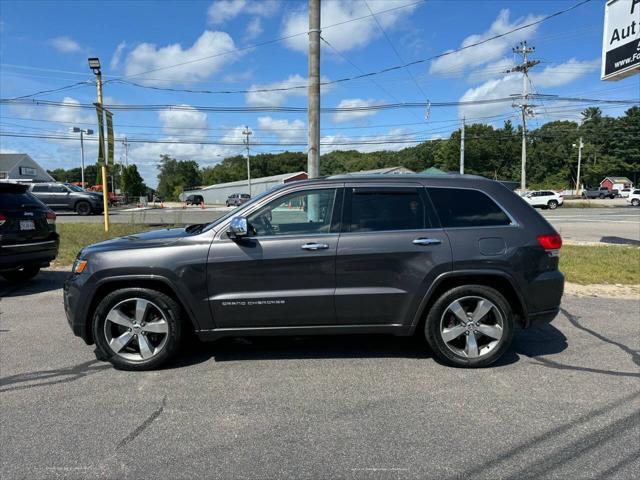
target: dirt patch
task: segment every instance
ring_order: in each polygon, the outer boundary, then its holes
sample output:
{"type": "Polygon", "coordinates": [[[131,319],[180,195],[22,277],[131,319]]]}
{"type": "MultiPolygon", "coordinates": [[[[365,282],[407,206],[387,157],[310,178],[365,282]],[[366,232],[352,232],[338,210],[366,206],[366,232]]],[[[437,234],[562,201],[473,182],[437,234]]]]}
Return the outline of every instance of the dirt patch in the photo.
{"type": "Polygon", "coordinates": [[[587,296],[592,297],[620,298],[627,299],[640,299],[640,284],[633,285],[611,284],[600,284],[582,285],[574,283],[566,282],[564,292],[565,294],[574,296],[583,297],[587,296]]]}

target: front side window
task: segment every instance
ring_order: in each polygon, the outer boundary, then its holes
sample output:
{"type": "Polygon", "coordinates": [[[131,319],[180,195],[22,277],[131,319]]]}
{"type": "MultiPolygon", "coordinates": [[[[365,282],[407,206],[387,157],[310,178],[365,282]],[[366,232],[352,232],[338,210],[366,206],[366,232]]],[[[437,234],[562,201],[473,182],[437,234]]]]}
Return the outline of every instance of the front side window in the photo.
{"type": "Polygon", "coordinates": [[[353,188],[351,192],[351,208],[345,220],[349,231],[354,232],[389,231],[424,229],[426,224],[426,214],[424,202],[417,188],[368,188],[353,188]]]}
{"type": "Polygon", "coordinates": [[[331,228],[332,219],[336,197],[336,189],[319,189],[296,192],[283,196],[271,202],[248,216],[249,235],[255,237],[281,235],[303,235],[329,233],[331,228]]]}
{"type": "Polygon", "coordinates": [[[427,190],[433,202],[444,228],[496,226],[503,226],[510,225],[511,221],[507,214],[487,195],[482,191],[458,188],[428,188],[427,190]]]}

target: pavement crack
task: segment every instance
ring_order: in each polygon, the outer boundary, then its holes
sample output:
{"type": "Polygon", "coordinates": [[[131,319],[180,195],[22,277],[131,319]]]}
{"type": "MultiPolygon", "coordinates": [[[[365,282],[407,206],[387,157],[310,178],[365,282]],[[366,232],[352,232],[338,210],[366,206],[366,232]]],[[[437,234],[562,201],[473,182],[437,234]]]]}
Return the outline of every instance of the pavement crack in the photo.
{"type": "Polygon", "coordinates": [[[132,441],[136,438],[154,422],[162,413],[166,405],[167,396],[165,395],[160,406],[147,418],[128,435],[120,441],[116,447],[116,449],[120,449],[132,441]]]}
{"type": "Polygon", "coordinates": [[[570,313],[566,309],[562,308],[560,310],[574,327],[586,332],[604,342],[616,346],[626,353],[630,355],[632,360],[636,365],[640,366],[640,353],[621,343],[610,339],[599,333],[583,325],[579,321],[579,317],[570,313]]]}

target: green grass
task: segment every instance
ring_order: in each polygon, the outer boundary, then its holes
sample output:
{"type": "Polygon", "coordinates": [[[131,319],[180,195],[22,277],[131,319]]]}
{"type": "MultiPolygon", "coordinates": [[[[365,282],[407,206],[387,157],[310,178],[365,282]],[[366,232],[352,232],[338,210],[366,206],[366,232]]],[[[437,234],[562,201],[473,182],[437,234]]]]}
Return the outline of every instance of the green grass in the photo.
{"type": "Polygon", "coordinates": [[[53,263],[54,266],[68,266],[72,264],[80,250],[87,245],[116,237],[128,235],[145,231],[168,227],[152,226],[145,224],[110,224],[110,231],[106,234],[102,223],[65,223],[63,224],[57,224],[56,228],[60,236],[60,247],[58,256],[53,263]]]}
{"type": "MultiPolygon", "coordinates": [[[[598,246],[566,245],[561,249],[560,268],[565,275],[567,281],[580,284],[640,284],[640,248],[636,247],[612,246],[598,246]]],[[[56,225],[60,236],[60,252],[53,265],[60,266],[68,266],[72,264],[78,252],[87,245],[115,237],[127,235],[164,227],[153,226],[145,224],[111,224],[109,234],[104,233],[102,224],[65,223],[56,225]]]]}
{"type": "Polygon", "coordinates": [[[566,245],[561,248],[560,269],[564,274],[567,281],[579,284],[640,284],[640,248],[636,247],[610,246],[596,246],[566,245]]]}

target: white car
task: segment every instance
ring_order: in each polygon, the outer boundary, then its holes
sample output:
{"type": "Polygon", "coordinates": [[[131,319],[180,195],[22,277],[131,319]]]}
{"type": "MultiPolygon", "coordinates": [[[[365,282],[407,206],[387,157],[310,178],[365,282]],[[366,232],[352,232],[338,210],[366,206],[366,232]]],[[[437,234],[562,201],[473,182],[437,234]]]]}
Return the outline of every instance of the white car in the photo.
{"type": "Polygon", "coordinates": [[[631,194],[633,190],[630,188],[627,187],[622,189],[619,192],[620,197],[624,198],[628,198],[630,194],[631,194]]]}
{"type": "Polygon", "coordinates": [[[544,191],[535,191],[529,192],[523,195],[523,199],[533,207],[555,209],[563,204],[563,196],[555,192],[546,190],[544,191]]]}
{"type": "Polygon", "coordinates": [[[631,204],[629,205],[636,206],[640,206],[640,189],[635,189],[629,195],[626,199],[626,201],[631,204]]]}

